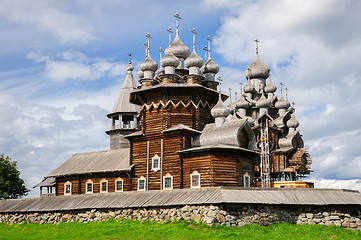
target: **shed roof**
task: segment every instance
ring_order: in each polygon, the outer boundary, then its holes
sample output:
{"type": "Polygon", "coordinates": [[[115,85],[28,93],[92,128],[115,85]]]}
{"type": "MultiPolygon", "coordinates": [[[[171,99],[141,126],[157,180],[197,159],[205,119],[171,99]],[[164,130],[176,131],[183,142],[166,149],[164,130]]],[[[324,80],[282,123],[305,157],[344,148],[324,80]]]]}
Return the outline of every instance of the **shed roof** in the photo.
{"type": "Polygon", "coordinates": [[[57,168],[47,175],[46,177],[52,177],[79,174],[94,173],[105,172],[124,171],[128,171],[132,168],[129,164],[129,160],[130,148],[124,148],[122,149],[118,149],[105,151],[82,153],[74,154],[66,161],[57,168]]]}
{"type": "Polygon", "coordinates": [[[211,187],[207,188],[193,189],[161,190],[157,190],[141,192],[123,192],[92,194],[87,194],[67,196],[62,196],[35,198],[7,200],[0,200],[0,213],[11,212],[39,212],[62,211],[88,209],[113,209],[170,206],[182,206],[190,204],[220,204],[224,203],[241,204],[299,205],[356,205],[361,206],[361,194],[357,191],[338,189],[285,189],[243,188],[218,187],[211,187]]]}
{"type": "Polygon", "coordinates": [[[44,178],[40,183],[36,184],[33,188],[40,187],[52,187],[56,185],[56,179],[54,177],[50,177],[48,178],[44,178]]]}

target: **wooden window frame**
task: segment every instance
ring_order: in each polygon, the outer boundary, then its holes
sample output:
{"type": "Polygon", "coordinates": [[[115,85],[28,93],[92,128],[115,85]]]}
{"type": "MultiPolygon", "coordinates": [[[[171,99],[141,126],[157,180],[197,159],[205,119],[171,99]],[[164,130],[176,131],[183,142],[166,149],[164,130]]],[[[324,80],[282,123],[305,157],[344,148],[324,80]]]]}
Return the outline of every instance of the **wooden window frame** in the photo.
{"type": "Polygon", "coordinates": [[[124,190],[124,180],[121,178],[117,178],[115,181],[115,192],[123,192],[124,190]],[[117,187],[118,182],[122,182],[122,186],[121,190],[118,190],[117,187]]]}
{"type": "Polygon", "coordinates": [[[197,171],[193,171],[191,175],[190,173],[190,187],[193,188],[200,188],[201,186],[201,176],[197,171]],[[193,183],[193,178],[194,176],[198,176],[198,182],[199,184],[194,186],[193,183]]]}
{"type": "Polygon", "coordinates": [[[152,159],[152,171],[156,172],[160,170],[160,158],[156,153],[152,159]],[[158,163],[156,167],[155,164],[155,160],[157,160],[157,164],[158,163]]]}
{"type": "Polygon", "coordinates": [[[250,181],[251,183],[250,179],[251,181],[250,176],[250,175],[247,171],[243,176],[243,187],[250,187],[250,181]],[[245,180],[248,178],[248,181],[245,180]],[[247,185],[249,186],[246,186],[247,185]]]}
{"type": "Polygon", "coordinates": [[[93,194],[94,190],[94,185],[92,180],[90,178],[86,183],[85,188],[86,186],[86,194],[93,194]],[[91,191],[89,191],[88,186],[88,184],[91,184],[92,186],[91,191]]]}
{"type": "Polygon", "coordinates": [[[164,176],[163,177],[163,189],[165,190],[169,190],[173,189],[173,176],[168,173],[164,176]],[[166,179],[170,179],[171,182],[170,183],[171,186],[170,187],[166,187],[166,179]]]}
{"type": "Polygon", "coordinates": [[[108,193],[108,186],[109,188],[108,183],[108,179],[107,181],[104,177],[100,182],[100,193],[108,193]],[[104,191],[102,186],[105,181],[106,185],[106,190],[104,191]]]}
{"type": "Polygon", "coordinates": [[[147,183],[146,179],[146,177],[145,179],[142,175],[138,180],[138,184],[137,191],[146,191],[146,181],[147,183]],[[142,189],[140,189],[140,181],[144,181],[144,188],[142,189]]]}
{"type": "Polygon", "coordinates": [[[72,195],[72,183],[69,181],[67,181],[64,185],[64,195],[72,195]],[[70,186],[70,192],[68,193],[66,192],[67,186],[70,186]]]}

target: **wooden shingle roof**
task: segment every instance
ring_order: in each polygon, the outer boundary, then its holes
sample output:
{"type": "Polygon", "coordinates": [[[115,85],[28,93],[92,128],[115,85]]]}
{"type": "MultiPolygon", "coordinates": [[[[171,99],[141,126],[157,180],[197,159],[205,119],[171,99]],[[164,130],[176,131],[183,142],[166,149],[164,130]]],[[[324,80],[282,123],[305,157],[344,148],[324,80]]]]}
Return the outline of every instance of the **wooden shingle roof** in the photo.
{"type": "Polygon", "coordinates": [[[211,205],[228,203],[237,204],[254,204],[289,205],[353,205],[361,206],[361,195],[358,191],[338,189],[285,189],[243,188],[221,187],[210,187],[208,188],[190,189],[164,190],[122,192],[109,193],[89,194],[35,198],[8,200],[0,200],[0,213],[13,212],[43,212],[96,209],[119,209],[130,208],[153,207],[168,207],[190,205],[211,205]]]}
{"type": "Polygon", "coordinates": [[[64,176],[78,174],[97,173],[104,172],[123,171],[127,171],[131,170],[131,166],[129,164],[129,156],[130,152],[129,148],[122,148],[124,149],[119,149],[104,151],[73,154],[70,158],[46,176],[46,178],[51,177],[64,176]]]}

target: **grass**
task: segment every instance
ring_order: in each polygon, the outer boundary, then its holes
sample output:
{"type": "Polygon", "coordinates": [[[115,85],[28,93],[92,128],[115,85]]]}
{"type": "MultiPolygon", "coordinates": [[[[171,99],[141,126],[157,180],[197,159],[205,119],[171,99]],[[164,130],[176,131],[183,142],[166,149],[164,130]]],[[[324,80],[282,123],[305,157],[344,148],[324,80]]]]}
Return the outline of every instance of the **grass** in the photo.
{"type": "Polygon", "coordinates": [[[172,223],[170,222],[163,224],[147,221],[143,223],[138,222],[126,221],[119,222],[113,219],[102,222],[86,223],[71,222],[73,223],[60,223],[59,225],[47,224],[24,224],[18,225],[0,224],[0,239],[140,239],[144,240],[147,239],[210,239],[253,239],[288,239],[306,240],[313,239],[361,239],[361,232],[332,226],[308,225],[280,224],[273,225],[266,227],[255,225],[247,225],[241,228],[220,226],[214,227],[210,227],[203,224],[190,223],[183,221],[172,223]]]}

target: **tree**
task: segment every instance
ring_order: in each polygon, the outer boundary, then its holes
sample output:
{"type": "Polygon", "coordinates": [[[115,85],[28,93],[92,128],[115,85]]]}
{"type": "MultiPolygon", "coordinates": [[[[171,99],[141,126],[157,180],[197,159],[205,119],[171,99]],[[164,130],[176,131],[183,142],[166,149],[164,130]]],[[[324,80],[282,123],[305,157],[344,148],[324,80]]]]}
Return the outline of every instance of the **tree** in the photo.
{"type": "Polygon", "coordinates": [[[17,163],[16,161],[12,161],[10,157],[6,156],[4,155],[6,154],[1,154],[0,157],[0,199],[12,199],[20,197],[27,195],[29,191],[26,187],[23,179],[20,178],[20,173],[17,168],[17,163]]]}

